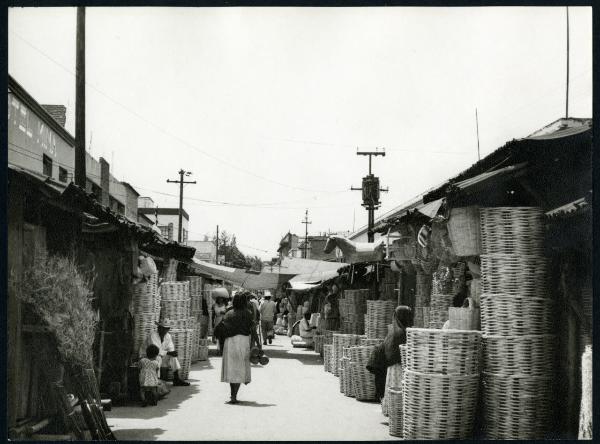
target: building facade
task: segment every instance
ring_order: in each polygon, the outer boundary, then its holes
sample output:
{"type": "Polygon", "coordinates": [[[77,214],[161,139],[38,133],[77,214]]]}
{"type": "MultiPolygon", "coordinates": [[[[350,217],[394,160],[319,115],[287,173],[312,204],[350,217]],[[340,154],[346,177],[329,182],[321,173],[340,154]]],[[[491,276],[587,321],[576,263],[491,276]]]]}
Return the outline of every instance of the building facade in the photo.
{"type": "MultiPolygon", "coordinates": [[[[154,202],[150,197],[144,196],[138,198],[138,208],[137,212],[139,216],[145,217],[155,222],[164,237],[170,240],[177,240],[179,225],[179,208],[160,208],[154,206],[154,202]]],[[[187,245],[189,235],[188,231],[189,217],[188,213],[183,208],[182,213],[182,243],[187,245]]]]}

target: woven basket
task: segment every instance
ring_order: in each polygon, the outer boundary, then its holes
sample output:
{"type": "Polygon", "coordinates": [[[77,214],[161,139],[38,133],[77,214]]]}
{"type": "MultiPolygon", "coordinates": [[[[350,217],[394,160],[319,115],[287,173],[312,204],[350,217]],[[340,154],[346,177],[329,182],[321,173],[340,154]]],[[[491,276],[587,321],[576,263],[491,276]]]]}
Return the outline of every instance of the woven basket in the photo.
{"type": "Polygon", "coordinates": [[[137,357],[140,351],[145,356],[145,350],[140,350],[140,348],[150,334],[156,330],[155,316],[152,312],[148,314],[136,314],[133,318],[133,330],[132,334],[133,338],[133,354],[137,357]]]}
{"type": "Polygon", "coordinates": [[[354,396],[353,390],[352,379],[349,363],[350,363],[350,359],[347,357],[342,357],[340,360],[340,371],[339,369],[340,377],[340,390],[345,396],[352,397],[354,396]]]}
{"type": "Polygon", "coordinates": [[[333,374],[339,377],[339,367],[337,364],[342,355],[343,348],[359,344],[360,337],[358,335],[348,334],[344,334],[335,333],[333,336],[333,352],[332,359],[335,364],[333,374]]]}
{"type": "Polygon", "coordinates": [[[340,331],[336,330],[324,330],[323,335],[324,333],[324,344],[329,344],[329,345],[333,344],[333,335],[337,333],[340,333],[340,331]]]}
{"type": "Polygon", "coordinates": [[[365,317],[365,332],[368,338],[386,338],[388,331],[388,325],[392,320],[397,303],[394,301],[383,301],[377,300],[375,301],[367,301],[367,313],[365,317]]]}
{"type": "Polygon", "coordinates": [[[483,340],[483,359],[485,371],[489,373],[498,374],[540,376],[547,376],[556,364],[556,345],[559,339],[553,335],[524,335],[522,336],[486,336],[483,340]]]}
{"type": "Polygon", "coordinates": [[[204,361],[208,360],[209,347],[207,346],[199,346],[198,349],[198,360],[200,361],[204,361]]]}
{"type": "Polygon", "coordinates": [[[172,300],[189,299],[189,281],[169,281],[167,282],[163,282],[160,286],[161,299],[165,300],[172,300]]]}
{"type": "Polygon", "coordinates": [[[555,396],[554,389],[554,378],[550,376],[544,377],[496,375],[484,372],[483,381],[483,410],[485,421],[483,429],[486,439],[544,439],[555,426],[554,415],[555,396]]]}
{"type": "Polygon", "coordinates": [[[189,283],[189,295],[191,299],[191,312],[201,312],[202,308],[202,292],[203,278],[198,276],[186,276],[186,279],[189,283]]]}
{"type": "Polygon", "coordinates": [[[365,338],[361,338],[360,341],[360,345],[363,346],[376,346],[380,344],[385,340],[381,338],[371,338],[373,339],[365,338]]]}
{"type": "MultiPolygon", "coordinates": [[[[193,333],[193,329],[171,329],[169,332],[173,340],[178,356],[177,358],[181,366],[179,374],[182,379],[187,379],[191,364],[193,333]]],[[[169,367],[168,379],[173,379],[173,373],[169,367]]]]}
{"type": "Polygon", "coordinates": [[[469,297],[468,301],[470,305],[466,308],[460,307],[449,307],[449,328],[456,330],[480,330],[480,309],[475,307],[473,299],[469,297]]]}
{"type": "Polygon", "coordinates": [[[401,365],[404,371],[405,368],[406,370],[407,362],[407,346],[406,344],[403,344],[399,345],[401,360],[401,365]]]}
{"type": "Polygon", "coordinates": [[[523,296],[530,297],[551,297],[547,287],[547,259],[541,256],[509,255],[502,255],[498,254],[490,255],[481,255],[482,285],[483,293],[492,294],[502,294],[523,296]]]}
{"type": "Polygon", "coordinates": [[[350,361],[349,363],[351,376],[355,398],[360,401],[372,401],[376,399],[375,376],[367,370],[366,370],[364,362],[358,362],[350,361]]]}
{"type": "Polygon", "coordinates": [[[406,360],[407,370],[423,373],[436,373],[454,375],[467,375],[480,374],[480,358],[482,347],[481,333],[477,331],[423,329],[407,328],[407,353],[406,360]]]}
{"type": "Polygon", "coordinates": [[[183,322],[187,323],[191,313],[190,310],[190,300],[188,297],[187,299],[175,300],[161,300],[161,307],[160,320],[169,319],[173,322],[178,323],[183,322]]]}
{"type": "Polygon", "coordinates": [[[387,411],[389,419],[389,434],[392,436],[403,438],[403,390],[400,388],[393,388],[391,387],[386,390],[386,399],[389,399],[388,404],[387,411]]]}
{"type": "Polygon", "coordinates": [[[526,297],[500,294],[481,294],[481,327],[483,334],[493,336],[538,335],[547,334],[553,330],[555,317],[554,313],[555,307],[553,301],[547,298],[526,297]]]}
{"type": "Polygon", "coordinates": [[[322,354],[322,349],[323,345],[324,337],[323,335],[316,335],[313,337],[314,345],[314,349],[315,353],[322,354]]]}
{"type": "Polygon", "coordinates": [[[438,293],[437,291],[433,291],[431,297],[431,305],[428,311],[429,325],[428,323],[429,328],[441,329],[446,321],[449,319],[449,314],[448,310],[452,304],[455,295],[448,293],[438,293]]]}
{"type": "Polygon", "coordinates": [[[413,440],[452,439],[470,439],[473,435],[478,395],[479,381],[479,374],[473,375],[453,375],[427,374],[406,370],[404,374],[404,383],[403,424],[404,439],[413,440]]]}
{"type": "Polygon", "coordinates": [[[482,254],[543,255],[544,228],[543,223],[543,212],[540,208],[532,207],[498,207],[494,208],[481,208],[480,212],[481,232],[482,254]]]}
{"type": "Polygon", "coordinates": [[[325,344],[323,347],[324,370],[327,372],[332,372],[331,366],[332,362],[333,345],[329,344],[325,344]]]}
{"type": "Polygon", "coordinates": [[[481,254],[481,234],[479,210],[477,207],[465,207],[461,208],[453,208],[450,212],[450,217],[447,224],[448,234],[450,238],[454,251],[457,256],[476,256],[481,254]]]}

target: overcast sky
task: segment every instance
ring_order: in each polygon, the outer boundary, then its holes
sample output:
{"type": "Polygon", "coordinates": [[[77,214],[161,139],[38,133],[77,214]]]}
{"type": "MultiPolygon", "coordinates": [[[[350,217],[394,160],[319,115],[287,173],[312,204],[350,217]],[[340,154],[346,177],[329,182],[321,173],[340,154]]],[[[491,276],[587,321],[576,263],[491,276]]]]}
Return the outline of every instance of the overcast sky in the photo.
{"type": "MultiPolygon", "coordinates": [[[[359,193],[348,188],[359,185],[368,168],[367,158],[356,156],[356,148],[386,147],[386,157],[374,159],[373,169],[390,193],[382,193],[382,214],[467,168],[478,159],[474,108],[478,108],[481,155],[486,155],[511,139],[524,137],[565,114],[566,18],[565,7],[493,8],[87,8],[86,49],[87,110],[86,137],[94,157],[105,156],[118,179],[129,182],[143,195],[150,195],[159,206],[178,206],[178,185],[166,184],[166,179],[177,179],[180,167],[191,171],[198,184],[186,186],[184,207],[190,215],[190,239],[202,239],[204,233],[214,233],[216,226],[236,235],[242,252],[267,259],[275,255],[279,240],[288,230],[304,234],[304,209],[309,208],[310,233],[359,228],[368,220],[359,193]]],[[[67,105],[67,129],[74,135],[75,8],[14,8],[9,10],[9,71],[39,102],[67,105]]],[[[592,9],[571,7],[570,13],[570,117],[592,117],[592,9]]]]}

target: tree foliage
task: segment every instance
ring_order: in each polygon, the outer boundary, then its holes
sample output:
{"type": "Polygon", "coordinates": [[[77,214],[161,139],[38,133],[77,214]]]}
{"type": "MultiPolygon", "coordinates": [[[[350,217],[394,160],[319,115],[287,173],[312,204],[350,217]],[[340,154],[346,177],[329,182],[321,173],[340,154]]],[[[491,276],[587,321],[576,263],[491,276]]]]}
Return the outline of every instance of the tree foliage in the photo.
{"type": "MultiPolygon", "coordinates": [[[[230,235],[226,230],[219,233],[218,256],[224,256],[224,262],[221,260],[221,264],[236,268],[249,269],[260,271],[262,268],[262,260],[257,256],[246,256],[237,248],[237,242],[235,234],[230,235]]],[[[216,244],[216,236],[212,236],[212,242],[216,244]]]]}

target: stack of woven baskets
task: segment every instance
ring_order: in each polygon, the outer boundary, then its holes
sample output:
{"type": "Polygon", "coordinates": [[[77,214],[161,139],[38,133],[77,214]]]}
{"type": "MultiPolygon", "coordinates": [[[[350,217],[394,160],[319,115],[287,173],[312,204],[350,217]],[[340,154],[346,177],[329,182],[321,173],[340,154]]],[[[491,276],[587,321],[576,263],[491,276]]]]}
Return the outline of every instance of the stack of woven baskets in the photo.
{"type": "Polygon", "coordinates": [[[315,353],[317,353],[322,356],[323,354],[324,336],[320,334],[315,334],[313,338],[314,344],[314,349],[315,353]]]}
{"type": "Polygon", "coordinates": [[[557,337],[552,335],[554,322],[553,313],[554,308],[547,285],[547,262],[543,255],[543,213],[541,209],[530,207],[500,207],[496,208],[482,208],[480,212],[482,244],[481,267],[483,292],[481,296],[481,325],[484,336],[484,430],[486,438],[497,439],[542,439],[547,437],[552,427],[555,398],[555,374],[557,337]]]}
{"type": "Polygon", "coordinates": [[[400,345],[401,363],[388,367],[384,399],[382,401],[382,408],[383,414],[389,418],[389,431],[390,435],[398,437],[403,437],[403,389],[404,371],[406,367],[406,344],[400,345]]]}
{"type": "MultiPolygon", "coordinates": [[[[194,337],[193,318],[190,317],[190,309],[191,302],[189,294],[189,281],[178,282],[163,282],[160,287],[161,297],[161,311],[160,318],[163,320],[169,320],[173,326],[169,332],[173,340],[178,355],[178,359],[181,365],[180,377],[187,378],[191,363],[194,337]]],[[[170,370],[168,378],[172,378],[172,373],[170,370]]]]}
{"type": "Polygon", "coordinates": [[[199,360],[199,352],[200,328],[202,317],[202,304],[203,292],[202,294],[203,279],[198,276],[187,276],[186,278],[189,283],[190,305],[191,316],[193,319],[193,324],[194,334],[192,348],[192,362],[199,360]]]}
{"type": "Polygon", "coordinates": [[[419,328],[425,327],[429,327],[429,308],[431,295],[432,275],[418,271],[416,275],[415,307],[413,325],[419,328]]]}
{"type": "Polygon", "coordinates": [[[367,312],[365,322],[365,331],[367,338],[371,339],[374,338],[385,338],[388,332],[388,325],[393,319],[394,311],[397,305],[397,301],[385,301],[377,300],[373,301],[367,301],[367,312]]]}
{"type": "Polygon", "coordinates": [[[440,265],[437,270],[433,275],[431,287],[431,292],[429,316],[429,328],[441,329],[448,318],[448,308],[452,306],[454,295],[452,291],[453,283],[453,276],[450,267],[440,265]]]}
{"type": "Polygon", "coordinates": [[[335,333],[333,336],[333,345],[332,354],[333,366],[332,373],[336,376],[340,376],[339,365],[340,367],[339,361],[343,355],[343,348],[348,347],[359,344],[361,337],[360,335],[335,333]]]}
{"type": "Polygon", "coordinates": [[[352,381],[352,377],[350,367],[350,360],[349,353],[350,347],[343,347],[342,353],[343,355],[339,360],[339,370],[340,392],[346,396],[350,397],[354,397],[354,389],[352,381]]]}
{"type": "Polygon", "coordinates": [[[364,321],[366,310],[366,301],[371,291],[364,289],[359,290],[345,290],[343,298],[339,300],[339,308],[341,320],[341,331],[350,334],[364,334],[364,321]]]}
{"type": "Polygon", "coordinates": [[[426,329],[407,328],[406,368],[404,372],[403,397],[403,438],[411,440],[450,439],[468,439],[473,437],[478,394],[480,371],[481,333],[477,331],[426,329]]]}
{"type": "Polygon", "coordinates": [[[347,354],[350,360],[347,364],[350,370],[350,376],[353,388],[352,392],[357,400],[364,401],[371,401],[376,400],[375,376],[366,369],[366,365],[371,354],[375,347],[373,346],[353,346],[348,348],[347,354]]]}
{"type": "Polygon", "coordinates": [[[333,357],[332,359],[333,351],[333,344],[325,344],[324,343],[323,348],[323,349],[324,371],[332,373],[333,371],[333,357]]]}
{"type": "Polygon", "coordinates": [[[160,296],[157,286],[157,274],[152,274],[148,281],[133,285],[131,311],[133,314],[133,321],[134,325],[133,330],[133,352],[136,357],[139,353],[139,349],[150,333],[156,330],[156,326],[155,322],[159,319],[160,305],[160,296]]]}

